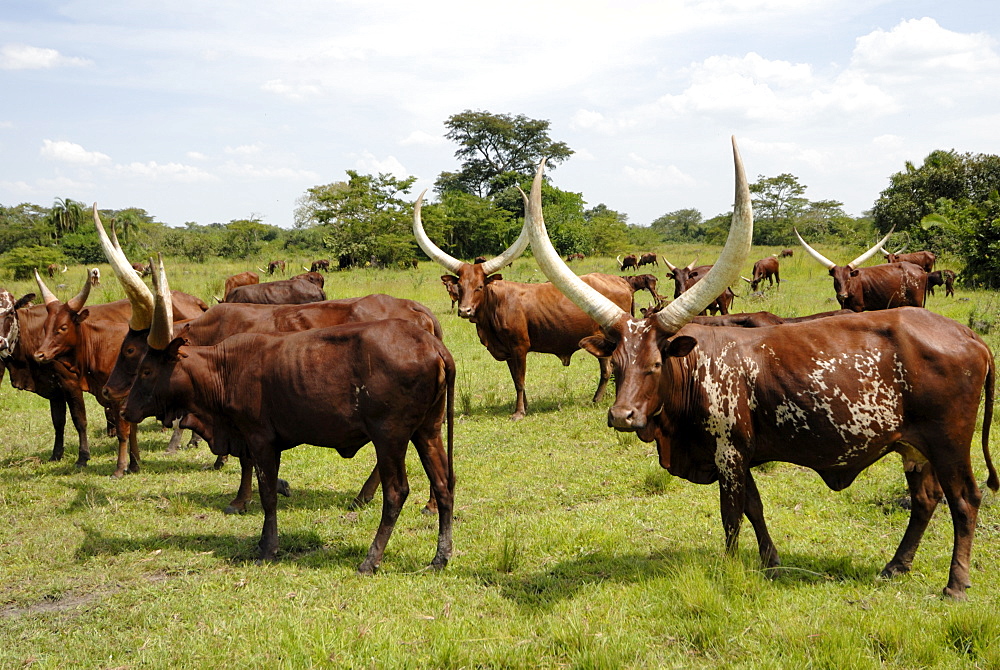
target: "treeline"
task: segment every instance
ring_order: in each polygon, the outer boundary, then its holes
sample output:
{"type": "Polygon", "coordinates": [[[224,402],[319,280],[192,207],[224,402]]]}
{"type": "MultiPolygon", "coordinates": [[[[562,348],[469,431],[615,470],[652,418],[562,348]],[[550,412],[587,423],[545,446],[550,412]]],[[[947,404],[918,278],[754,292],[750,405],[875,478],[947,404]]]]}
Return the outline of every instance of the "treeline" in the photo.
{"type": "MultiPolygon", "coordinates": [[[[868,246],[878,234],[894,229],[892,251],[903,245],[956,255],[965,261],[963,277],[968,284],[994,286],[1000,282],[1000,156],[934,151],[920,167],[907,163],[867,213],[857,218],[844,213],[842,203],[832,200],[810,201],[805,195],[807,187],[787,173],[772,177],[761,176],[751,185],[755,218],[754,244],[770,246],[795,246],[794,228],[810,242],[868,246]]],[[[298,201],[291,230],[248,219],[204,225],[166,226],[142,209],[101,210],[102,219],[113,224],[129,257],[142,260],[154,249],[200,262],[213,257],[238,258],[301,255],[328,258],[338,267],[403,265],[423,257],[411,234],[414,177],[400,179],[388,174],[369,175],[347,170],[345,180],[312,187],[298,201]]],[[[441,173],[423,210],[424,228],[440,247],[457,258],[495,255],[517,239],[524,215],[519,186],[527,191],[538,159],[547,156],[547,175],[572,156],[573,149],[548,137],[549,122],[526,117],[467,110],[446,120],[447,138],[457,144],[458,171],[441,173]]],[[[730,211],[706,218],[696,209],[676,209],[645,225],[629,224],[627,215],[600,204],[588,208],[583,194],[561,190],[547,181],[542,192],[546,223],[553,243],[561,254],[606,255],[660,249],[671,243],[723,244],[729,229],[730,211]]],[[[98,263],[103,259],[87,207],[66,197],[47,208],[33,204],[0,207],[0,265],[20,276],[53,263],[98,263]]]]}

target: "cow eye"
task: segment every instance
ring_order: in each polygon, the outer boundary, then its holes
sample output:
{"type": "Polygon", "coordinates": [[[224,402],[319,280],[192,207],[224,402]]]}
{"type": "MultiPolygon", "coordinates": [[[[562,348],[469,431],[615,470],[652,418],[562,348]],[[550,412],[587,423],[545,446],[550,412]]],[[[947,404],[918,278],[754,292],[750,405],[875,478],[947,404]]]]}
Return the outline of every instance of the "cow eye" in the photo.
{"type": "Polygon", "coordinates": [[[130,356],[134,355],[135,351],[134,347],[129,347],[125,352],[126,356],[130,356]]]}

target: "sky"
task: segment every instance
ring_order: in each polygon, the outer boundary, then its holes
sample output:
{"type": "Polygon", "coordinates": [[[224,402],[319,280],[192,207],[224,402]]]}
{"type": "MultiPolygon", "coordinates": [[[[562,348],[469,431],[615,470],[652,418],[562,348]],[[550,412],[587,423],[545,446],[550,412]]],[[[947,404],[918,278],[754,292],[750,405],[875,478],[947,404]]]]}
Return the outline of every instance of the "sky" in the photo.
{"type": "Polygon", "coordinates": [[[734,197],[730,136],[736,136],[751,181],[790,172],[805,186],[808,200],[837,200],[854,217],[871,208],[891,176],[939,149],[1000,155],[1000,5],[987,0],[806,0],[510,1],[254,0],[4,0],[0,14],[0,204],[51,204],[60,197],[113,209],[139,206],[167,225],[206,224],[254,217],[285,228],[293,224],[296,202],[313,186],[346,180],[346,170],[417,177],[412,199],[442,172],[457,170],[456,145],[445,138],[447,117],[470,109],[550,120],[550,138],[567,143],[576,154],[548,174],[560,189],[582,193],[589,208],[602,203],[642,226],[676,209],[697,208],[706,219],[729,210],[734,197]]]}

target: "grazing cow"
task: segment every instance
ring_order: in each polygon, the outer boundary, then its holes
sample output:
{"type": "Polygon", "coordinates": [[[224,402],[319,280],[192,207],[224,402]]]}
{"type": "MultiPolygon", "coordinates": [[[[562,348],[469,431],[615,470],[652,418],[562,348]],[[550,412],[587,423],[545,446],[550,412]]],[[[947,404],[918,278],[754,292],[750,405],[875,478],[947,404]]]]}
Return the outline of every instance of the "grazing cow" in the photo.
{"type": "Polygon", "coordinates": [[[325,272],[330,272],[330,261],[327,259],[322,259],[320,260],[313,261],[309,270],[309,271],[313,272],[317,272],[321,270],[325,272]]]}
{"type": "Polygon", "coordinates": [[[277,260],[269,262],[266,272],[269,275],[273,275],[279,269],[281,273],[284,276],[286,268],[286,262],[283,260],[277,260]]]}
{"type": "Polygon", "coordinates": [[[948,269],[943,269],[927,273],[927,291],[934,296],[934,287],[944,285],[946,290],[946,297],[954,296],[954,283],[956,276],[955,272],[948,269]]]}
{"type": "Polygon", "coordinates": [[[801,244],[811,256],[829,270],[829,275],[833,277],[837,300],[843,308],[858,312],[888,309],[904,306],[925,306],[927,275],[920,267],[908,262],[904,262],[864,267],[858,267],[878,251],[892,231],[876,245],[847,265],[839,266],[817,252],[802,239],[797,230],[793,229],[801,244]]]}
{"type": "Polygon", "coordinates": [[[253,285],[259,284],[259,275],[251,271],[246,271],[229,277],[225,280],[224,295],[224,300],[233,289],[240,286],[253,285]]]}
{"type": "Polygon", "coordinates": [[[135,262],[137,263],[131,263],[131,267],[142,277],[149,276],[150,274],[150,265],[147,263],[135,262]]]}
{"type": "Polygon", "coordinates": [[[317,273],[307,273],[308,275],[299,275],[290,279],[235,287],[227,294],[223,302],[228,303],[287,304],[300,304],[323,301],[327,299],[322,287],[322,276],[317,273]],[[318,286],[315,277],[320,277],[318,286]]]}
{"type": "Polygon", "coordinates": [[[630,254],[622,258],[619,254],[616,258],[619,264],[619,270],[624,271],[627,269],[637,270],[637,258],[634,254],[630,254]]]}
{"type": "Polygon", "coordinates": [[[982,446],[991,490],[1000,488],[988,447],[996,369],[989,348],[971,329],[927,310],[907,308],[751,329],[706,327],[690,323],[691,317],[736,276],[751,246],[753,228],[749,187],[734,143],[737,179],[736,202],[729,240],[717,264],[702,283],[650,319],[635,320],[578,281],[551,248],[542,220],[540,171],[535,179],[530,205],[532,251],[546,275],[601,324],[602,332],[581,344],[594,355],[612,357],[617,395],[608,415],[609,426],[657,443],[660,464],[673,474],[697,483],[719,482],[721,510],[727,553],[736,552],[742,516],[749,518],[758,540],[760,560],[767,569],[781,564],[765,523],[762,501],[750,468],[769,461],[787,462],[815,470],[832,490],[843,490],[869,465],[894,450],[902,455],[912,503],[910,520],[896,553],[881,572],[886,578],[908,571],[924,531],[941,498],[946,496],[954,527],[954,543],[946,596],[964,600],[969,581],[971,548],[981,496],[971,464],[971,443],[976,429],[978,405],[985,395],[982,446]]]}
{"type": "MultiPolygon", "coordinates": [[[[419,245],[430,258],[455,274],[442,275],[442,281],[456,286],[458,291],[458,316],[475,324],[480,341],[497,361],[507,361],[515,389],[515,408],[511,418],[517,421],[526,415],[527,403],[524,385],[527,353],[531,351],[556,355],[564,365],[568,365],[582,338],[594,333],[596,324],[549,283],[537,284],[504,281],[502,275],[494,273],[523,252],[528,242],[526,226],[516,241],[499,256],[480,264],[468,264],[454,258],[443,251],[428,238],[420,220],[423,192],[415,203],[413,231],[419,245]]],[[[632,288],[620,277],[594,273],[583,276],[583,280],[624,309],[631,308],[632,288]]],[[[609,377],[609,362],[603,359],[600,363],[600,379],[593,402],[600,401],[609,377]]]]}
{"type": "Polygon", "coordinates": [[[77,467],[85,467],[90,457],[85,403],[78,376],[61,362],[45,365],[39,365],[32,355],[41,340],[42,330],[47,314],[44,305],[31,306],[35,293],[30,293],[16,301],[8,291],[0,289],[0,381],[5,371],[9,373],[11,385],[16,389],[30,391],[48,400],[54,435],[53,447],[50,461],[60,461],[64,455],[64,438],[67,407],[79,439],[77,467]]]}
{"type": "Polygon", "coordinates": [[[641,290],[648,290],[653,299],[654,304],[661,299],[656,291],[657,281],[655,275],[645,274],[640,275],[626,276],[621,277],[630,285],[633,295],[633,299],[631,304],[630,313],[634,314],[634,294],[641,290]]]}
{"type": "Polygon", "coordinates": [[[382,516],[376,536],[358,572],[370,574],[378,568],[388,539],[408,494],[405,458],[409,441],[413,441],[429,479],[438,505],[439,523],[437,550],[430,566],[443,569],[452,553],[454,360],[441,340],[410,322],[394,319],[345,325],[286,334],[238,334],[215,346],[188,346],[182,337],[173,338],[166,276],[160,266],[153,323],[148,338],[149,350],[139,364],[139,371],[123,413],[132,422],[153,415],[166,424],[176,417],[192,414],[213,436],[212,449],[250,459],[257,473],[264,520],[259,546],[260,561],[275,560],[278,547],[276,500],[281,452],[304,443],[336,449],[343,457],[352,458],[368,441],[374,443],[383,490],[382,516]],[[447,419],[447,448],[440,430],[447,419]],[[322,369],[323,375],[306,373],[322,369]]]}
{"type": "Polygon", "coordinates": [[[936,260],[936,256],[933,252],[927,251],[922,251],[907,253],[893,253],[885,251],[880,244],[880,250],[885,257],[887,263],[892,263],[909,262],[919,266],[927,273],[932,272],[936,260]]]}
{"type": "Polygon", "coordinates": [[[637,268],[641,267],[645,265],[652,265],[659,266],[657,255],[658,254],[650,252],[641,254],[637,264],[637,268]]]}
{"type": "Polygon", "coordinates": [[[61,270],[58,264],[53,263],[47,266],[47,273],[50,278],[54,278],[57,273],[66,273],[68,270],[68,266],[63,265],[61,270]]]}
{"type": "Polygon", "coordinates": [[[742,276],[743,280],[751,284],[751,291],[757,291],[758,287],[765,278],[769,282],[769,286],[780,285],[779,265],[777,256],[772,256],[756,261],[753,267],[752,280],[742,276]]]}
{"type": "MultiPolygon", "coordinates": [[[[665,277],[673,280],[675,284],[674,300],[678,298],[683,293],[689,290],[712,269],[712,265],[695,266],[696,259],[687,266],[679,269],[664,258],[665,263],[671,271],[665,277]]],[[[706,313],[727,315],[735,298],[734,292],[727,286],[723,292],[707,306],[702,315],[706,313]]]]}
{"type": "Polygon", "coordinates": [[[783,249],[778,255],[779,258],[786,258],[793,257],[793,250],[791,249],[783,249]]]}
{"type": "Polygon", "coordinates": [[[585,254],[578,252],[569,254],[566,258],[566,262],[570,262],[576,260],[585,260],[585,254]]]}

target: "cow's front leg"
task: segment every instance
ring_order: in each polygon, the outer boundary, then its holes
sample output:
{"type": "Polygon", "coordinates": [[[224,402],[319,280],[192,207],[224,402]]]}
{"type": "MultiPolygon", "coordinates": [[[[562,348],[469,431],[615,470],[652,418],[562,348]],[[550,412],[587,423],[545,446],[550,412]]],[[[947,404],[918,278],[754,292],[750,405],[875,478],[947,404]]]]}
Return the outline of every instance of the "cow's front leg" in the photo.
{"type": "Polygon", "coordinates": [[[254,446],[250,448],[253,455],[253,465],[257,474],[259,493],[264,516],[261,538],[258,544],[260,562],[275,560],[278,547],[278,531],[276,511],[277,503],[277,476],[280,463],[280,452],[270,444],[254,446]]]}
{"type": "Polygon", "coordinates": [[[721,516],[725,535],[726,555],[735,555],[738,548],[739,534],[742,520],[746,507],[747,473],[742,455],[732,446],[724,448],[720,448],[716,455],[716,464],[719,470],[720,502],[721,516]]]}
{"type": "Polygon", "coordinates": [[[597,403],[603,398],[607,384],[611,375],[611,361],[609,357],[599,358],[600,376],[599,383],[592,400],[592,402],[597,403]]]}
{"type": "Polygon", "coordinates": [[[526,414],[527,405],[524,382],[525,382],[526,364],[526,352],[515,351],[507,361],[511,376],[514,384],[516,396],[515,406],[515,410],[510,419],[516,421],[523,418],[526,414]]]}
{"type": "Polygon", "coordinates": [[[767,529],[764,517],[762,501],[751,470],[747,469],[746,474],[745,515],[751,523],[756,535],[762,567],[766,570],[775,568],[780,565],[780,558],[767,529]]]}

